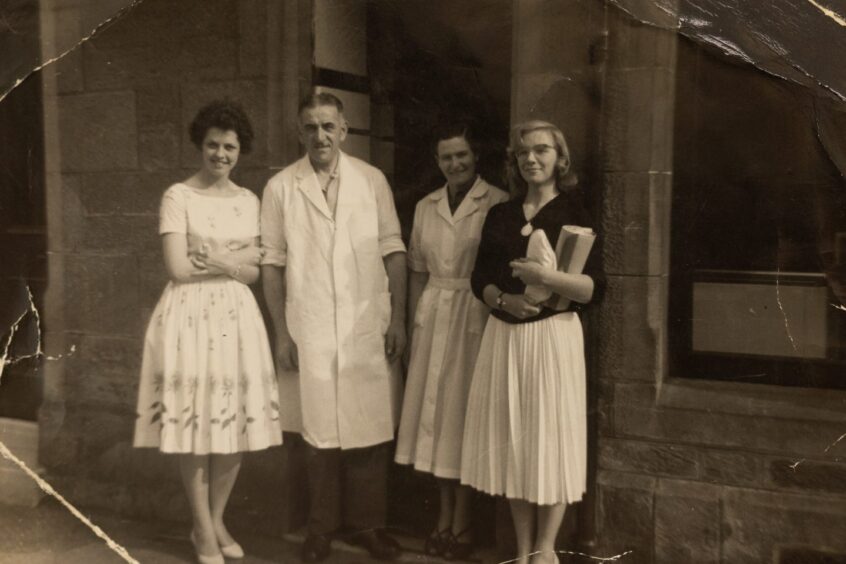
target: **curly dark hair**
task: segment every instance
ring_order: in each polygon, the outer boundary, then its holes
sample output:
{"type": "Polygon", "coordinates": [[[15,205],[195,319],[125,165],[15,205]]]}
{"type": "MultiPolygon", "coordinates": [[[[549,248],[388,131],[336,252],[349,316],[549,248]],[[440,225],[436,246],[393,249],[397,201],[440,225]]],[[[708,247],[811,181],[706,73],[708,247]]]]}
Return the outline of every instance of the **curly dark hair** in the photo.
{"type": "Polygon", "coordinates": [[[254,137],[253,128],[241,105],[228,99],[212,101],[200,109],[191,123],[189,129],[190,140],[199,150],[206,135],[211,128],[216,128],[226,131],[234,131],[238,138],[241,154],[247,154],[251,152],[254,137]]]}

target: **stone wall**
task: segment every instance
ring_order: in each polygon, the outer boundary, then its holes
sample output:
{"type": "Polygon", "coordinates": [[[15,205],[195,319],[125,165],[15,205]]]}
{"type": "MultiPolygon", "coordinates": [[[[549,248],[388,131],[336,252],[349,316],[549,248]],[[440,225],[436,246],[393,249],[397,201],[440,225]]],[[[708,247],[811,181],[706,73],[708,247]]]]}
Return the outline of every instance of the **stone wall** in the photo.
{"type": "MultiPolygon", "coordinates": [[[[598,552],[605,555],[633,550],[626,562],[685,563],[774,563],[805,560],[809,549],[820,555],[846,552],[842,531],[846,520],[846,505],[842,485],[844,444],[835,444],[846,428],[846,396],[840,391],[687,380],[669,360],[667,338],[667,293],[672,280],[669,265],[671,190],[674,180],[673,151],[676,96],[691,96],[690,89],[676,88],[676,77],[693,69],[676,67],[677,38],[673,32],[642,25],[613,8],[608,11],[609,51],[603,98],[603,170],[602,223],[606,237],[604,255],[610,285],[600,315],[598,372],[600,390],[597,493],[598,552]]],[[[671,17],[665,22],[669,31],[675,27],[671,17]]],[[[747,132],[734,130],[737,140],[747,132]]],[[[748,66],[744,72],[758,73],[748,66]]]]}
{"type": "MultiPolygon", "coordinates": [[[[296,150],[281,131],[291,118],[290,105],[270,97],[281,77],[292,78],[296,94],[285,99],[297,101],[298,67],[285,60],[285,47],[274,51],[274,68],[268,65],[268,50],[282,41],[282,35],[268,37],[269,26],[297,28],[295,2],[280,6],[260,0],[93,2],[42,1],[42,48],[46,57],[64,50],[121,9],[129,10],[43,73],[47,172],[49,283],[45,318],[47,354],[67,356],[46,364],[45,398],[41,410],[41,460],[57,489],[78,504],[167,519],[185,519],[189,512],[179,484],[175,458],[131,447],[142,340],[147,320],[166,282],[157,232],[158,206],[162,192],[172,183],[190,176],[198,166],[197,152],[188,139],[187,126],[200,105],[225,96],[240,101],[249,112],[257,136],[253,154],[242,156],[233,180],[259,194],[269,174],[269,146],[286,148],[275,157],[287,161],[296,150]]],[[[262,514],[255,522],[271,529],[280,527],[282,449],[273,449],[247,457],[233,500],[233,511],[262,514]]]]}

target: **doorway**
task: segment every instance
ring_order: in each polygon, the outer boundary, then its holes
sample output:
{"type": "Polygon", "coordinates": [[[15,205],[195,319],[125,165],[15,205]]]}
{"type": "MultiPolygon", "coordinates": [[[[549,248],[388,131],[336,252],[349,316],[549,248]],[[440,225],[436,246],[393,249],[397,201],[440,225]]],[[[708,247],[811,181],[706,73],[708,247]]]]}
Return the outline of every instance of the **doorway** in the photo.
{"type": "MultiPolygon", "coordinates": [[[[393,116],[394,173],[391,179],[397,208],[406,242],[410,234],[415,206],[419,200],[445,183],[436,165],[431,138],[433,126],[443,121],[471,121],[483,143],[479,165],[480,175],[491,184],[504,188],[504,152],[510,120],[512,3],[504,0],[477,0],[459,3],[447,0],[411,0],[402,2],[372,2],[368,26],[368,70],[370,77],[372,102],[391,104],[393,116]],[[391,56],[384,56],[385,49],[391,49],[391,56]]],[[[431,475],[415,472],[411,467],[392,465],[389,487],[389,522],[391,526],[423,538],[434,528],[438,514],[438,487],[431,475]]],[[[477,495],[474,500],[474,532],[477,544],[493,546],[497,532],[497,501],[487,496],[477,495]]]]}

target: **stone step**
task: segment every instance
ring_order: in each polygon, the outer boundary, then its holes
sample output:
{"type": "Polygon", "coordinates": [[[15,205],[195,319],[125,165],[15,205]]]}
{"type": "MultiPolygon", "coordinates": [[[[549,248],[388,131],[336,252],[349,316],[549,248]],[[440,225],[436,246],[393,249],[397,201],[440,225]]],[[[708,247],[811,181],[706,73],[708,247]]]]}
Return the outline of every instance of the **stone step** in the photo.
{"type": "MultiPolygon", "coordinates": [[[[17,467],[12,468],[2,467],[0,470],[0,505],[14,506],[35,507],[45,495],[32,478],[17,467]]],[[[38,473],[42,469],[35,469],[38,473]]]]}

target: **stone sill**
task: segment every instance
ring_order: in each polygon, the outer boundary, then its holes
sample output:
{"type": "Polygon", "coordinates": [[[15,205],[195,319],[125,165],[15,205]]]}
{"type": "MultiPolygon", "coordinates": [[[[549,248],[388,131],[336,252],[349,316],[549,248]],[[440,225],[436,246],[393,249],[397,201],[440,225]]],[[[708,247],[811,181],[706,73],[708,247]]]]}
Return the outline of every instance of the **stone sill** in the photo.
{"type": "Polygon", "coordinates": [[[846,390],[837,390],[817,388],[805,388],[731,382],[670,378],[658,387],[655,404],[659,407],[695,411],[702,411],[790,420],[799,420],[846,423],[846,390]]]}

